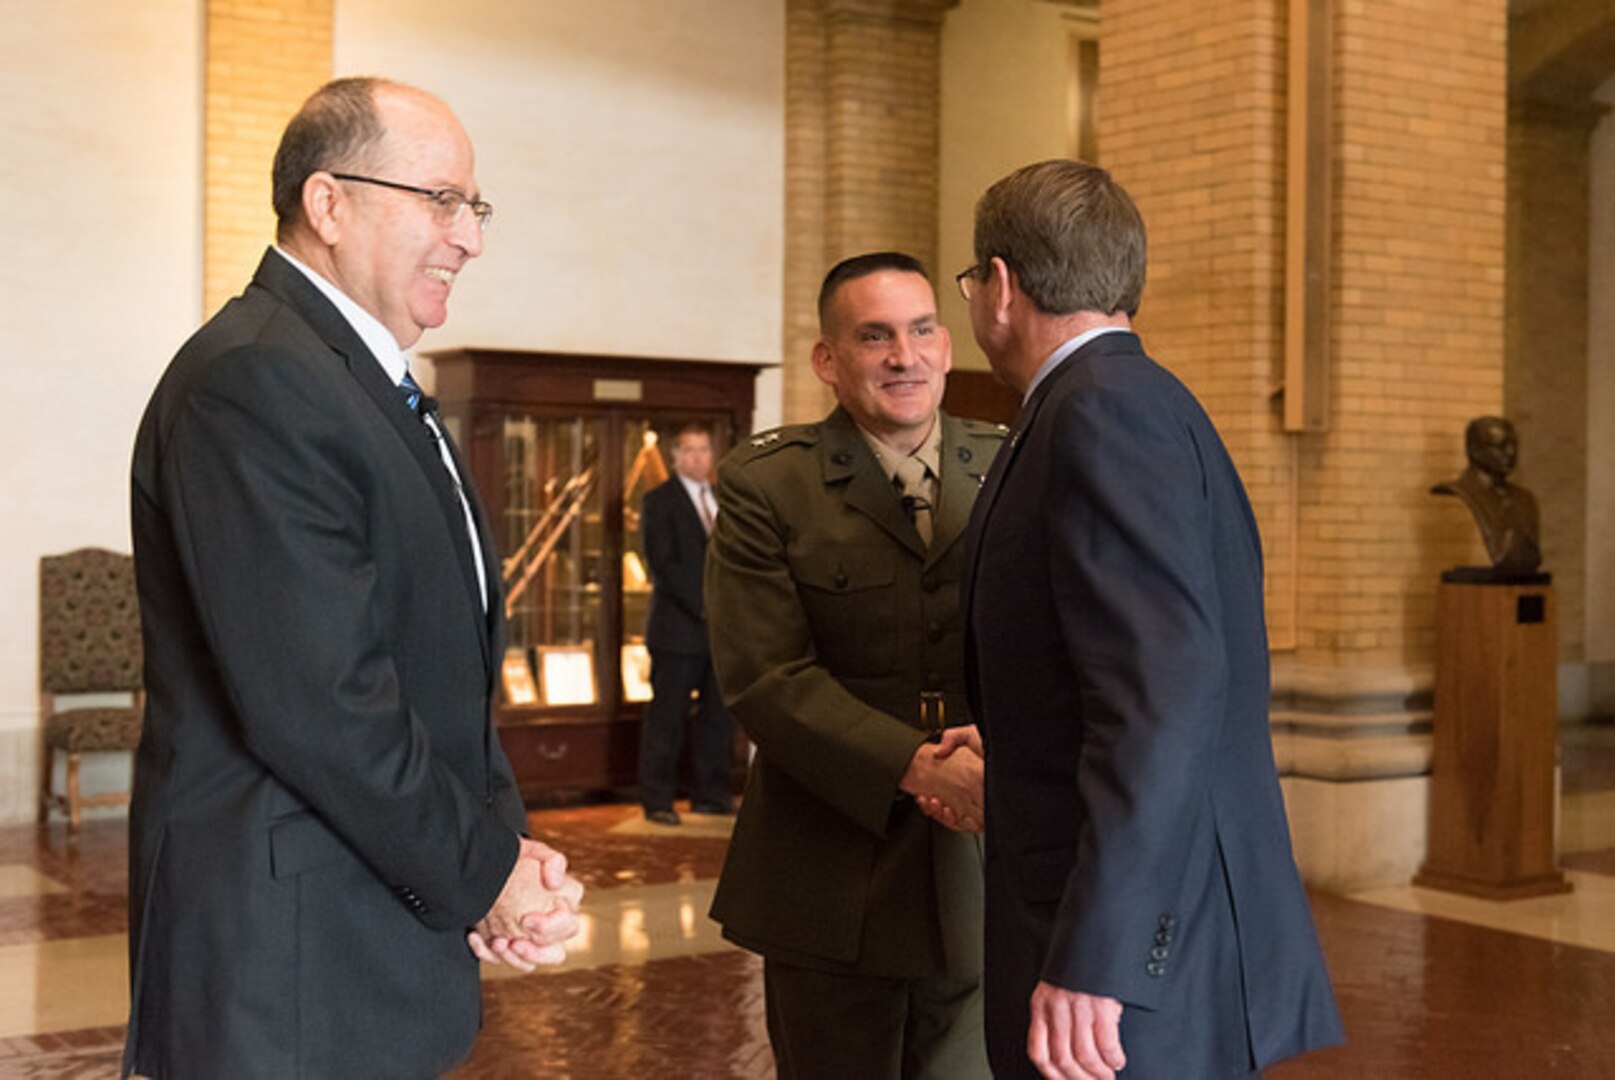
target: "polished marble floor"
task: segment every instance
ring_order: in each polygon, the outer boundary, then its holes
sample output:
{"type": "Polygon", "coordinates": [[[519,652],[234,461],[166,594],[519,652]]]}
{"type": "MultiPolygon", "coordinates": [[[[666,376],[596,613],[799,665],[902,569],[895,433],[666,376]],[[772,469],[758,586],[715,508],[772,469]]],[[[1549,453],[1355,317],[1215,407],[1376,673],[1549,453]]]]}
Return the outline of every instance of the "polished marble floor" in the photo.
{"type": "MultiPolygon", "coordinates": [[[[1277,1080],[1374,1077],[1445,1078],[1615,1077],[1615,1029],[1608,1006],[1615,998],[1615,848],[1565,857],[1574,893],[1500,905],[1408,887],[1344,897],[1315,894],[1312,902],[1348,1027],[1349,1044],[1268,1071],[1277,1080]]],[[[633,806],[611,804],[533,813],[534,833],[566,852],[588,888],[585,927],[563,968],[526,976],[488,971],[485,1035],[456,1078],[767,1078],[774,1074],[763,1025],[760,965],[722,941],[705,915],[727,840],[729,819],[689,816],[679,829],[646,825],[633,806]]],[[[125,1009],[125,836],[122,821],[94,821],[72,842],[63,826],[0,828],[0,1077],[106,1077],[116,1075],[125,1009]]],[[[1615,728],[1586,737],[1565,760],[1566,803],[1615,790],[1615,728]]]]}

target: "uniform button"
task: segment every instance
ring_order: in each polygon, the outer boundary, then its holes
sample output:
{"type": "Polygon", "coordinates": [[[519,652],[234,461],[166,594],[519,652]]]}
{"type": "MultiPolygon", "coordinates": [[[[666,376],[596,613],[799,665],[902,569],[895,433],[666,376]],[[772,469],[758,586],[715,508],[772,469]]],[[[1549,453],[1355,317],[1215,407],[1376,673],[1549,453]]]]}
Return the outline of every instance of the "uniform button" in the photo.
{"type": "Polygon", "coordinates": [[[850,464],[852,460],[852,455],[846,451],[838,451],[832,457],[832,461],[839,466],[845,466],[850,464]]]}
{"type": "Polygon", "coordinates": [[[935,672],[927,672],[925,676],[926,686],[936,687],[940,685],[940,676],[935,672]]]}
{"type": "Polygon", "coordinates": [[[941,641],[944,635],[943,629],[939,623],[932,621],[927,625],[927,637],[930,642],[935,643],[941,641]]]}
{"type": "Polygon", "coordinates": [[[1149,975],[1153,977],[1159,977],[1163,975],[1165,970],[1165,964],[1155,961],[1151,961],[1146,966],[1146,970],[1149,975]]]}
{"type": "Polygon", "coordinates": [[[960,446],[957,451],[958,459],[962,462],[968,462],[972,460],[972,452],[969,447],[960,446]]]}
{"type": "Polygon", "coordinates": [[[1169,954],[1167,948],[1163,945],[1157,945],[1150,950],[1150,957],[1156,961],[1162,961],[1166,960],[1169,954]]]}
{"type": "Polygon", "coordinates": [[[843,572],[838,572],[834,575],[833,582],[838,589],[845,589],[849,583],[849,579],[847,574],[843,572]]]}

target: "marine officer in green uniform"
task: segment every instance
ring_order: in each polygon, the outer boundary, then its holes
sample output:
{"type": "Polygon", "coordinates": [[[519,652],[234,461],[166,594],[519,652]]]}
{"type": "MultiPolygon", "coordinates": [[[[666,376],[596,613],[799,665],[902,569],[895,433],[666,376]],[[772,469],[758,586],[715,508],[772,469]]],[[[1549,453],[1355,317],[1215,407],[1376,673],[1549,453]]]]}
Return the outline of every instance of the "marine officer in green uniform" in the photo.
{"type": "Polygon", "coordinates": [[[821,337],[811,354],[814,373],[833,389],[839,406],[819,423],[784,426],[751,438],[719,467],[717,522],[709,547],[704,589],[713,659],[726,701],[757,750],[711,913],[730,940],[764,957],[767,1026],[781,1079],[810,1078],[987,1077],[979,982],[982,962],[981,759],[967,750],[937,759],[934,740],[943,726],[968,726],[959,589],[964,535],[974,498],[1005,433],[1001,426],[956,419],[939,410],[952,350],[924,269],[912,256],[882,251],[845,260],[828,273],[818,299],[821,337]],[[915,802],[922,797],[947,808],[955,831],[926,816],[915,802]]]}

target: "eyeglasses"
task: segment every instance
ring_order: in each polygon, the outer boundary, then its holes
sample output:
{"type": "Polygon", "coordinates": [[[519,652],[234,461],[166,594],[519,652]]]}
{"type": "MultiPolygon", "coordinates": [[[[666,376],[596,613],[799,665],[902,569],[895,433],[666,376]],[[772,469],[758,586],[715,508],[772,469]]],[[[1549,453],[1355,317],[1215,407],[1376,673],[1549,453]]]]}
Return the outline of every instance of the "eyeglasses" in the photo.
{"type": "Polygon", "coordinates": [[[442,225],[452,225],[458,223],[465,209],[469,208],[476,218],[480,229],[485,230],[493,214],[493,205],[485,201],[469,197],[452,188],[431,189],[359,175],[333,172],[332,177],[341,180],[364,183],[420,195],[430,200],[434,208],[434,217],[442,225]]]}
{"type": "Polygon", "coordinates": [[[975,282],[979,276],[981,268],[979,264],[974,264],[955,275],[954,279],[961,295],[967,302],[971,300],[975,282]]]}

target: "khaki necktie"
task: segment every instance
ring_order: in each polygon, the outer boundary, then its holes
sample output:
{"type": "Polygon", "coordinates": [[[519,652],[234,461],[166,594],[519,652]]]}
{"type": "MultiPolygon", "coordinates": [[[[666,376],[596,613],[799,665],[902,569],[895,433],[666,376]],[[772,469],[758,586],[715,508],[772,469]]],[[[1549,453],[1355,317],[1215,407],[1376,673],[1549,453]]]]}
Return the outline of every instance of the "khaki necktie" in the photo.
{"type": "Polygon", "coordinates": [[[927,471],[923,462],[913,457],[905,457],[898,460],[895,469],[895,481],[900,488],[904,507],[926,545],[930,544],[933,535],[932,522],[931,488],[927,480],[927,471]]]}

